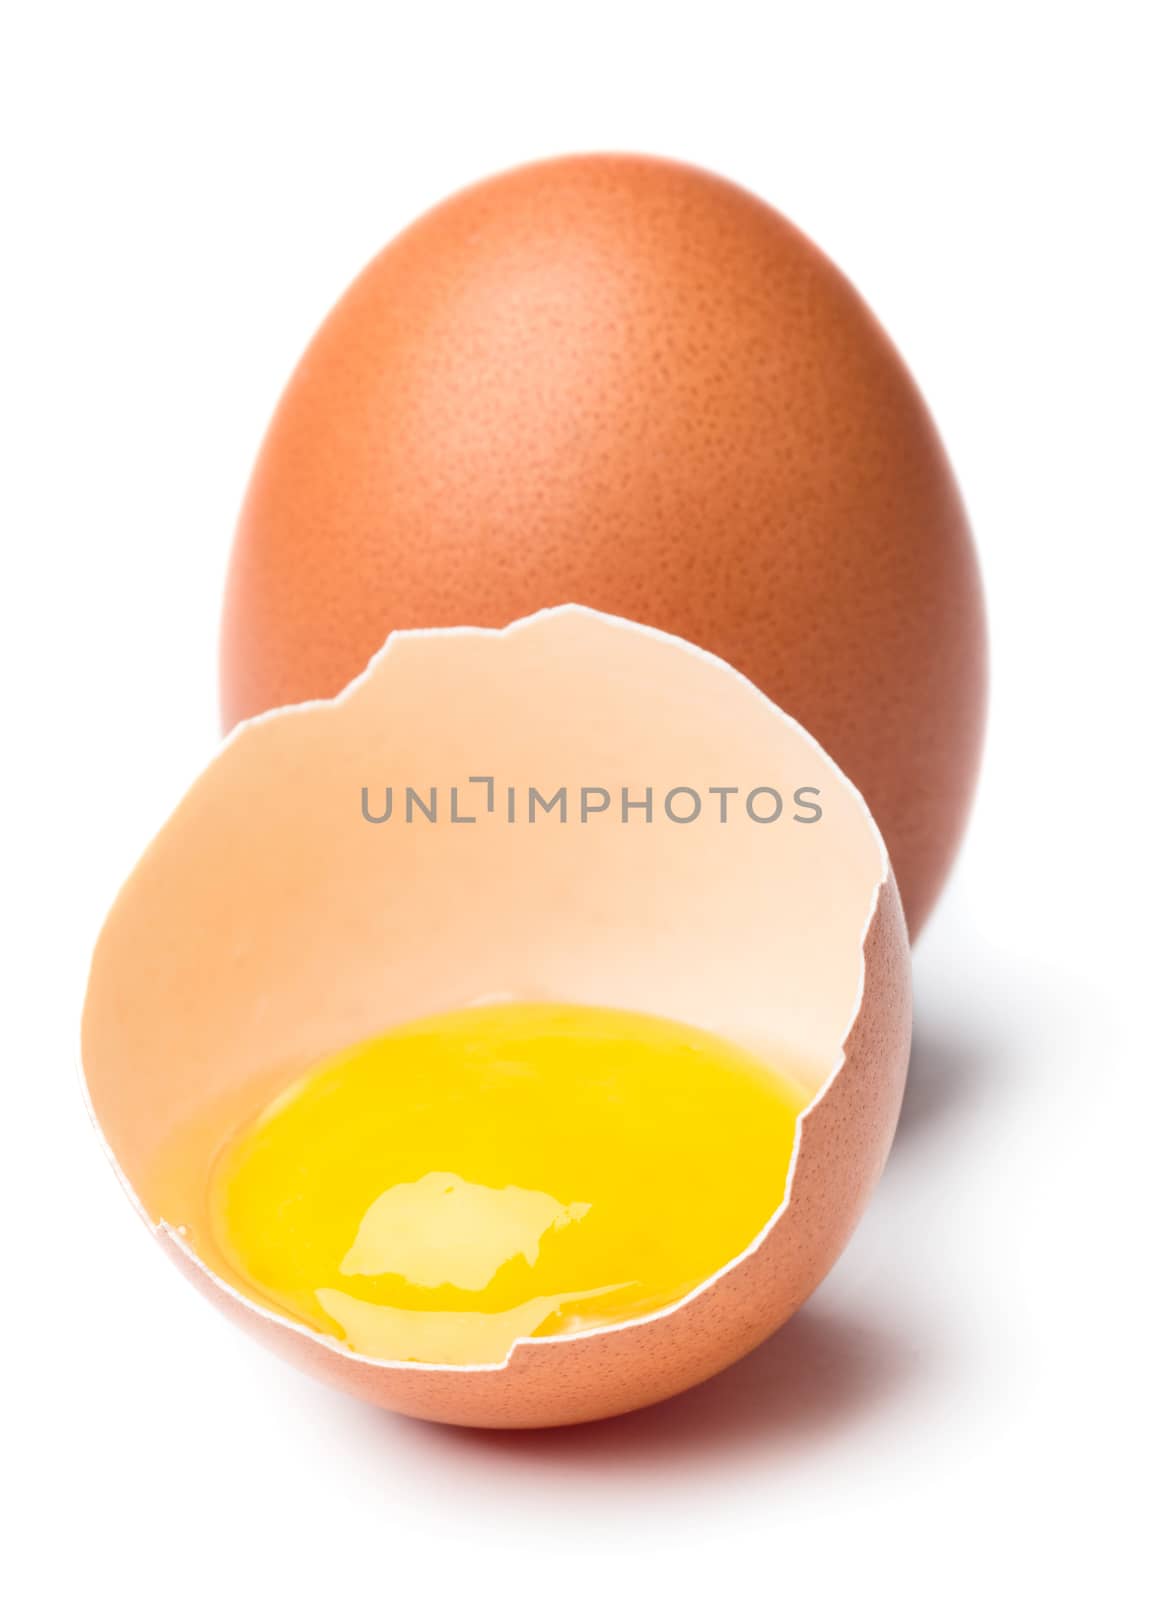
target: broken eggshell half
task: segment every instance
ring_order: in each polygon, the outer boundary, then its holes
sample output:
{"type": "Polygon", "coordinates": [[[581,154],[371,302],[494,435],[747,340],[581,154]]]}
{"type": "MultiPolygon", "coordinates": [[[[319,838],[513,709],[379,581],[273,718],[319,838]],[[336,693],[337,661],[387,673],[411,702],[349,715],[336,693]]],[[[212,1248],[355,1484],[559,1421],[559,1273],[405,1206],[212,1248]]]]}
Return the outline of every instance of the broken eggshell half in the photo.
{"type": "Polygon", "coordinates": [[[846,1243],[881,1172],[895,1129],[910,1048],[910,963],[904,918],[882,839],[861,797],[810,735],[725,662],[671,635],[577,606],[559,606],[497,630],[464,628],[394,633],[364,672],[336,698],[272,711],[238,726],[151,844],[117,898],[95,948],[83,1019],[83,1073],[94,1117],[127,1190],[173,1260],[217,1306],[282,1356],[353,1395],[419,1418],[490,1427],[548,1426],[599,1418],[655,1402],[713,1375],[774,1332],[814,1291],[846,1243]],[[264,1306],[233,1280],[201,1226],[208,1172],[233,1107],[253,1111],[327,1055],[414,1018],[501,998],[595,1004],[671,1017],[730,1039],[805,1081],[813,1098],[800,1119],[780,1207],[748,1249],[685,1298],[651,1315],[561,1336],[519,1339],[498,1365],[446,1366],[369,1358],[264,1306]],[[425,803],[406,818],[408,787],[425,803]]]}

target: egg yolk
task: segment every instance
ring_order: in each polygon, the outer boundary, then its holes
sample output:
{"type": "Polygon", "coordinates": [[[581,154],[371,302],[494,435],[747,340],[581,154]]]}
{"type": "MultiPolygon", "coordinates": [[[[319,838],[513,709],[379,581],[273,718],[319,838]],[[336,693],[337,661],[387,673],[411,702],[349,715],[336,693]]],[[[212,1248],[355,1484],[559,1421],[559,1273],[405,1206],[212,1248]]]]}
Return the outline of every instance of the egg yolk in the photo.
{"type": "Polygon", "coordinates": [[[644,1015],[584,1006],[515,1003],[471,1008],[417,1022],[343,1051],[312,1069],[226,1142],[209,1180],[209,1219],[216,1244],[233,1275],[251,1295],[370,1357],[460,1365],[500,1362],[518,1338],[564,1334],[649,1313],[680,1299],[749,1246],[782,1201],[798,1116],[809,1098],[803,1090],[744,1050],[697,1028],[644,1015]]]}

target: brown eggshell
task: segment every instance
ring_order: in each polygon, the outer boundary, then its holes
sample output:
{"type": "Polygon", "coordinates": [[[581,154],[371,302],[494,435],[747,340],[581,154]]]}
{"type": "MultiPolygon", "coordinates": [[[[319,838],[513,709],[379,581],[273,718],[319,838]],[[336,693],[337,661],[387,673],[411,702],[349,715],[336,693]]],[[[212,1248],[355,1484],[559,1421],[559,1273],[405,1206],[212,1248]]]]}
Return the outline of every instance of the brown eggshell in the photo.
{"type": "Polygon", "coordinates": [[[229,575],[223,624],[222,699],[225,727],[268,708],[338,692],[393,629],[473,624],[498,627],[542,607],[572,600],[681,634],[727,659],[814,733],[863,792],[888,841],[912,934],[924,923],[955,853],[973,790],[982,731],[985,678],[982,595],[961,497],[929,414],[899,356],[852,286],[806,238],[766,204],[715,176],[661,159],[592,156],[552,161],[509,172],[456,195],[401,234],[357,279],[312,342],[280,402],[247,492],[229,575]]]}
{"type": "Polygon", "coordinates": [[[729,666],[678,638],[572,605],[531,617],[503,631],[460,629],[397,634],[340,698],[272,713],[241,726],[194,785],[121,890],[96,946],[83,1021],[83,1068],[95,1118],[123,1180],[170,1255],[210,1298],[279,1353],[349,1392],[418,1417],[484,1426],[548,1426],[622,1412],[682,1390],[738,1358],[781,1324],[819,1283],[848,1239],[884,1162],[898,1114],[911,1033],[909,957],[900,903],[879,833],[861,798],[812,738],[729,666]],[[784,1204],[740,1258],[673,1308],[628,1323],[557,1338],[521,1340],[501,1365],[450,1367],[369,1359],[256,1303],[217,1258],[202,1215],[208,1171],[230,1107],[255,1109],[326,1054],[411,1018],[502,996],[617,1006],[676,1018],[730,1037],[809,1085],[814,1098],[800,1122],[784,1204]],[[662,797],[682,787],[736,789],[724,819],[716,802],[687,824],[670,821],[662,797]],[[535,785],[545,797],[566,786],[570,815],[508,813],[507,794],[535,785]],[[406,785],[440,793],[436,823],[407,822],[395,806],[406,785]],[[771,786],[790,801],[777,821],[754,822],[744,799],[771,786]],[[588,784],[614,796],[609,812],[579,821],[574,798],[588,784]],[[621,816],[621,788],[655,795],[650,815],[621,816]],[[495,806],[479,808],[468,785],[472,775],[496,777],[495,806]],[[797,822],[796,789],[818,794],[820,821],[797,822]],[[362,816],[362,787],[376,815],[390,785],[394,813],[377,825],[362,816]]]}

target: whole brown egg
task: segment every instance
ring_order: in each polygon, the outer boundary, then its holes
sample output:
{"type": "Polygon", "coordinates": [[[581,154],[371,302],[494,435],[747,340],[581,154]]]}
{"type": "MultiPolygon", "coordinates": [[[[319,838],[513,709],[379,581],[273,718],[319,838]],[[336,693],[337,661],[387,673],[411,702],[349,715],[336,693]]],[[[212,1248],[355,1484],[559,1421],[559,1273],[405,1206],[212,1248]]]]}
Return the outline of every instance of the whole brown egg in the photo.
{"type": "Polygon", "coordinates": [[[660,158],[582,155],[516,169],[457,194],[405,230],[357,278],[312,341],[281,399],[247,491],[229,574],[221,640],[224,727],[274,706],[337,694],[395,629],[469,624],[494,627],[569,600],[682,635],[726,659],[813,732],[863,792],[888,841],[912,936],[928,916],[957,848],[974,786],[983,726],[986,675],[983,605],[976,560],[958,488],[928,410],[894,347],[856,291],[807,238],[767,204],[719,177],[660,158]]]}

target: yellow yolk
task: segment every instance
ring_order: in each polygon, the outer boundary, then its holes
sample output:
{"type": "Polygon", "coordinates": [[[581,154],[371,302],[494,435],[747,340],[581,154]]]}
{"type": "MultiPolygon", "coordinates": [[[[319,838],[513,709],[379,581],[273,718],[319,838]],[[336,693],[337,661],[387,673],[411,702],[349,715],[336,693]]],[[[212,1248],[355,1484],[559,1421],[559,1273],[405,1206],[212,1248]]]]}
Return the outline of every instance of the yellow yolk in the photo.
{"type": "Polygon", "coordinates": [[[312,1069],[231,1138],[216,1161],[209,1187],[210,1223],[218,1248],[235,1277],[253,1296],[372,1357],[460,1365],[503,1361],[517,1338],[567,1333],[652,1312],[682,1297],[747,1248],[781,1203],[804,1091],[745,1051],[700,1029],[635,1013],[572,1005],[513,1003],[471,1008],[414,1023],[345,1051],[312,1069]]]}

